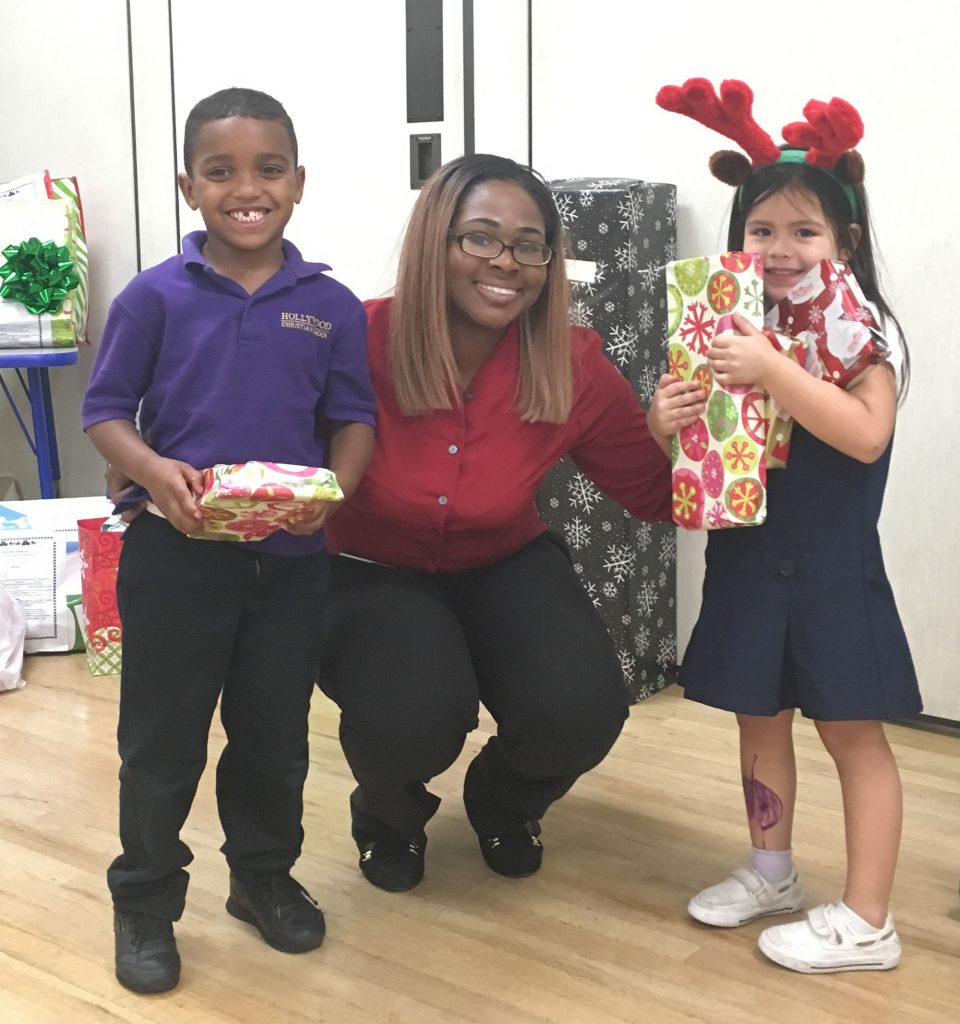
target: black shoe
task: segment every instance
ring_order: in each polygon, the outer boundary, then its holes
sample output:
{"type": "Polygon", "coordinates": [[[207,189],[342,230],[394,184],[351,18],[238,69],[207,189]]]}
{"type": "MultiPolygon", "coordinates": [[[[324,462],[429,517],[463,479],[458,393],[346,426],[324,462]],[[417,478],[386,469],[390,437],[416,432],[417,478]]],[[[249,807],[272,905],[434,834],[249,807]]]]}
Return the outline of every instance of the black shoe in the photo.
{"type": "Polygon", "coordinates": [[[503,877],[518,878],[530,876],[539,870],[542,864],[543,848],[538,836],[540,826],[536,826],[536,834],[532,834],[529,825],[501,830],[497,835],[487,835],[478,837],[482,855],[487,865],[495,872],[503,877]]]}
{"type": "Polygon", "coordinates": [[[381,825],[374,831],[369,831],[355,823],[351,832],[360,852],[359,866],[365,878],[373,885],[390,892],[409,891],[423,880],[426,836],[422,831],[413,837],[405,838],[381,825]]]}
{"type": "Polygon", "coordinates": [[[306,890],[285,871],[230,871],[230,894],[225,907],[231,915],[256,927],[269,945],[282,952],[293,953],[307,952],[320,946],[325,936],[325,924],[322,911],[306,890]]]}
{"type": "Polygon", "coordinates": [[[115,950],[115,971],[117,979],[123,986],[137,993],[160,993],[174,988],[179,983],[181,964],[174,936],[172,922],[134,912],[114,910],[115,950]]]}

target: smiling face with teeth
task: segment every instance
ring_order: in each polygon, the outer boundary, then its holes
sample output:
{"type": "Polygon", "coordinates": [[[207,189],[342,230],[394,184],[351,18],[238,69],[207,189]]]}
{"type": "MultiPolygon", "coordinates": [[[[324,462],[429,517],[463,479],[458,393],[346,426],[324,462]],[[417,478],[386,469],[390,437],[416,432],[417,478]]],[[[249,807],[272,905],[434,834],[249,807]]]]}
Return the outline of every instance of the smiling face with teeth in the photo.
{"type": "MultiPolygon", "coordinates": [[[[463,252],[455,240],[448,242],[446,273],[449,322],[452,336],[486,337],[490,343],[495,343],[511,323],[535,305],[543,290],[549,271],[549,266],[532,266],[517,263],[508,247],[492,259],[473,256],[463,252]]],[[[545,242],[545,225],[537,203],[521,185],[513,181],[485,180],[472,187],[463,197],[450,225],[452,236],[479,231],[510,246],[520,241],[545,242]]]]}
{"type": "Polygon", "coordinates": [[[302,196],[305,169],[296,166],[292,146],[286,130],[280,122],[244,116],[233,116],[204,123],[195,134],[192,165],[188,172],[179,174],[180,189],[188,205],[201,213],[208,235],[203,253],[216,270],[228,273],[234,267],[276,269],[282,262],[281,243],[285,227],[302,196]]]}
{"type": "MultiPolygon", "coordinates": [[[[765,299],[768,307],[782,300],[810,269],[825,259],[847,261],[851,254],[839,247],[835,231],[818,198],[806,191],[795,188],[785,188],[756,203],[746,215],[743,250],[763,257],[765,299]]],[[[859,236],[860,226],[852,223],[848,228],[855,243],[859,236]]]]}

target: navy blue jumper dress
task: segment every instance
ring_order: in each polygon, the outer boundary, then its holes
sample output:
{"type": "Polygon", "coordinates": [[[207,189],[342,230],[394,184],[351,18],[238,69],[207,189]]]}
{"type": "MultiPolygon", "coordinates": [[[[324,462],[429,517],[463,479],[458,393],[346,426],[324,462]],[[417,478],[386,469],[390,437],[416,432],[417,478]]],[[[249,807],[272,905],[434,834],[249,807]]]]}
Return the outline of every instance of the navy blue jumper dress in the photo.
{"type": "Polygon", "coordinates": [[[872,720],[908,717],[921,712],[922,704],[910,651],[884,566],[877,528],[893,442],[876,462],[868,465],[837,451],[794,423],[787,468],[769,471],[767,520],[761,526],[715,530],[708,538],[702,607],[678,676],[687,697],[715,707],[744,714],[771,716],[786,708],[798,708],[808,718],[823,720],[872,720]]]}

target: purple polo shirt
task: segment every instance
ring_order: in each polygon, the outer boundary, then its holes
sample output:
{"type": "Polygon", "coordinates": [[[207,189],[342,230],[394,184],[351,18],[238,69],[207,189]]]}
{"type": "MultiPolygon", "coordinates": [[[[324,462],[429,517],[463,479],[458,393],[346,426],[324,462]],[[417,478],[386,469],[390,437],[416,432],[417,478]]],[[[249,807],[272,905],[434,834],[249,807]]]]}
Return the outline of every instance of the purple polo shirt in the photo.
{"type": "MultiPolygon", "coordinates": [[[[201,469],[220,463],[236,464],[254,460],[313,466],[326,466],[327,450],[323,420],[375,423],[375,405],[367,362],[367,320],[364,308],[349,289],[326,275],[327,264],[305,262],[295,246],[283,240],[284,265],[251,296],[237,283],[216,273],[201,254],[207,233],[200,231],[185,236],[182,253],[137,275],[112,303],[82,406],[82,429],[110,419],[135,421],[155,452],[201,469]]],[[[255,543],[257,550],[281,554],[304,554],[324,549],[323,536],[297,537],[281,531],[255,543]]]]}

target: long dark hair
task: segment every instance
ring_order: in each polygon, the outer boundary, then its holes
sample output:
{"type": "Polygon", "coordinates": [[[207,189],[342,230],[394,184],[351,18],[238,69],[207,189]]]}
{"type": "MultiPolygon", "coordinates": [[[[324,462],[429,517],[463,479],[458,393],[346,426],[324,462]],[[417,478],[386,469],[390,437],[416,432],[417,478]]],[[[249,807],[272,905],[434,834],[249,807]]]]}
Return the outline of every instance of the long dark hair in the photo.
{"type": "Polygon", "coordinates": [[[909,352],[902,328],[880,288],[874,253],[867,196],[862,184],[851,185],[858,209],[854,212],[843,185],[829,173],[803,162],[766,164],[756,169],[737,193],[730,222],[727,243],[730,250],[740,251],[744,243],[746,220],[754,206],[776,194],[791,189],[807,194],[817,200],[834,232],[839,250],[850,253],[849,265],[868,300],[876,306],[885,321],[894,323],[902,341],[903,351],[903,367],[898,393],[898,401],[906,395],[910,372],[909,352]],[[860,241],[855,240],[850,230],[850,223],[857,223],[861,229],[860,241]]]}

